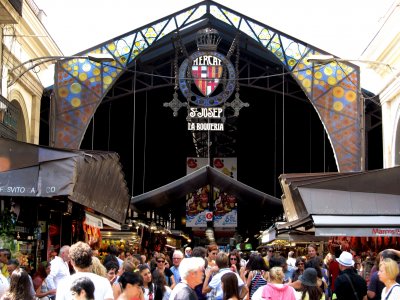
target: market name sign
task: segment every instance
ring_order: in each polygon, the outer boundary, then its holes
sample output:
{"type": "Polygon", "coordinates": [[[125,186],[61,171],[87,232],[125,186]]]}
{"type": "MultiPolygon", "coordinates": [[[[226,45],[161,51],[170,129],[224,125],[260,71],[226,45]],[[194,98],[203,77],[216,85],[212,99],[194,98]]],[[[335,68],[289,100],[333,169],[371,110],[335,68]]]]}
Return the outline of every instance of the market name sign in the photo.
{"type": "Polygon", "coordinates": [[[226,56],[216,51],[220,38],[217,31],[213,29],[205,29],[199,31],[196,38],[197,47],[198,51],[191,54],[183,61],[179,69],[178,77],[180,90],[187,100],[188,113],[187,118],[188,123],[187,129],[193,131],[223,131],[225,119],[224,112],[226,102],[235,90],[236,82],[235,83],[236,74],[234,66],[226,56]]]}
{"type": "MultiPolygon", "coordinates": [[[[191,119],[194,118],[200,118],[198,119],[204,118],[221,119],[223,113],[223,109],[221,108],[208,108],[190,107],[189,110],[189,116],[191,119]]],[[[224,129],[224,123],[216,123],[210,122],[212,123],[198,122],[199,123],[193,122],[188,122],[188,130],[201,131],[223,131],[224,129]]]]}

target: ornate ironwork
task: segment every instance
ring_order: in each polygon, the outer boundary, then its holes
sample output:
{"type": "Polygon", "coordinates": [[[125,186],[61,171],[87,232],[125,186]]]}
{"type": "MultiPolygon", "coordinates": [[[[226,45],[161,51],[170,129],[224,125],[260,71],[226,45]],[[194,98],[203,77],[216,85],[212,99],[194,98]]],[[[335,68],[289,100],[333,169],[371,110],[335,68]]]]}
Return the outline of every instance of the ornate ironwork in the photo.
{"type": "Polygon", "coordinates": [[[55,98],[56,102],[55,115],[55,147],[78,149],[81,141],[91,119],[98,106],[110,88],[117,80],[121,74],[140,54],[154,43],[169,35],[191,27],[207,18],[209,24],[222,22],[244,34],[249,39],[256,41],[264,50],[277,58],[296,80],[317,111],[331,141],[339,171],[361,171],[362,142],[361,133],[363,103],[360,97],[360,76],[359,67],[350,63],[333,63],[322,66],[314,66],[306,60],[310,54],[330,54],[308,44],[293,38],[266,25],[251,19],[226,7],[212,1],[206,0],[154,22],[147,26],[134,30],[81,53],[81,55],[96,52],[108,52],[115,56],[116,62],[106,65],[92,64],[87,61],[69,60],[56,64],[55,98]]]}

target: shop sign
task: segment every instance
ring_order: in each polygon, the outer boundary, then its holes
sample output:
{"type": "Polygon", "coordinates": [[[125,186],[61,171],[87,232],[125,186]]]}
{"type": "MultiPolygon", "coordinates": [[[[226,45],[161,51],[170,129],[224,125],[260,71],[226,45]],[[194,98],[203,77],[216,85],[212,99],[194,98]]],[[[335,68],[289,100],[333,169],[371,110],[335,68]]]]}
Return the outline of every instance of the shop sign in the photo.
{"type": "Polygon", "coordinates": [[[103,223],[102,219],[99,218],[87,213],[85,213],[85,223],[88,225],[98,228],[102,229],[103,227],[103,223]]]}
{"type": "Polygon", "coordinates": [[[318,228],[318,226],[315,230],[315,235],[318,236],[355,236],[366,237],[393,236],[400,237],[400,228],[381,228],[377,227],[373,228],[318,228]]]}

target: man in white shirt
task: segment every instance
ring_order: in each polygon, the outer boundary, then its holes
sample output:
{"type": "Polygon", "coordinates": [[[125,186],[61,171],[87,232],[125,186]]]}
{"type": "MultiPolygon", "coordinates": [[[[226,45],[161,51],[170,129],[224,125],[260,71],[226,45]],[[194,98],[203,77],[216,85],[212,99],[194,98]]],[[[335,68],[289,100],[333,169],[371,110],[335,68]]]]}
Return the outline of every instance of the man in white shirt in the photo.
{"type": "Polygon", "coordinates": [[[47,281],[49,285],[49,289],[57,289],[58,285],[59,282],[64,278],[70,275],[70,273],[68,263],[70,259],[69,258],[69,252],[70,246],[66,245],[65,245],[60,248],[59,256],[55,256],[53,260],[50,261],[50,272],[48,276],[47,277],[47,281]]]}
{"type": "Polygon", "coordinates": [[[111,285],[107,278],[98,275],[91,272],[92,256],[92,250],[89,245],[83,242],[78,242],[70,247],[69,254],[71,261],[71,263],[76,273],[65,278],[60,281],[57,289],[56,298],[58,300],[73,300],[70,288],[72,283],[78,278],[85,277],[89,278],[93,283],[95,287],[94,295],[96,300],[112,300],[114,299],[112,290],[111,285]]]}
{"type": "Polygon", "coordinates": [[[244,298],[248,291],[247,287],[237,272],[233,272],[229,267],[229,255],[225,253],[221,252],[217,254],[216,262],[216,266],[212,267],[213,268],[205,270],[205,278],[203,286],[202,293],[205,294],[210,293],[212,290],[216,300],[223,300],[223,292],[221,284],[221,278],[224,274],[229,273],[233,273],[237,276],[238,282],[238,286],[240,293],[240,299],[244,298]],[[213,273],[215,273],[212,278],[210,282],[210,278],[213,273]]]}
{"type": "Polygon", "coordinates": [[[2,297],[9,288],[9,283],[7,279],[4,275],[0,273],[0,298],[2,297]]]}
{"type": "Polygon", "coordinates": [[[294,251],[289,251],[287,260],[287,264],[289,267],[296,268],[296,259],[292,256],[294,255],[294,251]]]}

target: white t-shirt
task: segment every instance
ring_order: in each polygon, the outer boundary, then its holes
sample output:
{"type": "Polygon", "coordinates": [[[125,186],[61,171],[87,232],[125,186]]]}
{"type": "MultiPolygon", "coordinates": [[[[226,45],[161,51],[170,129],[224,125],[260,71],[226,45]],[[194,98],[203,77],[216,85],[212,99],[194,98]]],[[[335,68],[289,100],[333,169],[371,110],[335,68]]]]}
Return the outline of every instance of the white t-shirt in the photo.
{"type": "Polygon", "coordinates": [[[399,284],[395,284],[391,289],[387,289],[385,286],[383,290],[382,289],[381,299],[390,300],[396,300],[400,299],[400,286],[399,284]],[[387,294],[389,294],[390,291],[390,294],[388,298],[386,298],[387,294]]]}
{"type": "Polygon", "coordinates": [[[84,277],[88,277],[93,283],[95,287],[94,295],[96,300],[112,300],[114,299],[111,285],[108,279],[106,278],[90,272],[78,272],[65,278],[60,281],[57,289],[56,298],[58,300],[73,300],[70,288],[73,282],[78,278],[84,277]]]}
{"type": "Polygon", "coordinates": [[[240,291],[244,284],[243,280],[242,280],[237,272],[234,272],[228,268],[223,268],[225,269],[221,269],[218,273],[214,275],[209,283],[209,287],[216,290],[215,297],[216,300],[224,299],[223,298],[223,291],[221,285],[221,277],[225,274],[230,272],[235,274],[237,276],[238,280],[239,291],[240,291]]]}
{"type": "Polygon", "coordinates": [[[9,283],[6,277],[0,272],[0,297],[3,296],[8,289],[9,287],[9,283]]]}
{"type": "Polygon", "coordinates": [[[48,276],[47,276],[49,284],[49,289],[55,289],[58,287],[58,283],[64,278],[70,275],[70,274],[68,265],[61,257],[57,256],[50,262],[50,272],[48,276]]]}
{"type": "MultiPolygon", "coordinates": [[[[170,295],[172,290],[171,289],[169,286],[165,286],[165,289],[164,294],[162,300],[169,300],[170,295]]],[[[147,300],[149,299],[149,288],[147,288],[143,287],[144,291],[144,299],[147,300]]],[[[153,298],[154,300],[155,287],[153,282],[153,298]]]]}

